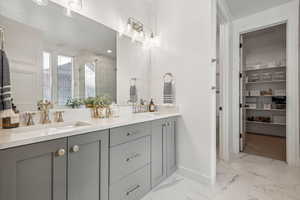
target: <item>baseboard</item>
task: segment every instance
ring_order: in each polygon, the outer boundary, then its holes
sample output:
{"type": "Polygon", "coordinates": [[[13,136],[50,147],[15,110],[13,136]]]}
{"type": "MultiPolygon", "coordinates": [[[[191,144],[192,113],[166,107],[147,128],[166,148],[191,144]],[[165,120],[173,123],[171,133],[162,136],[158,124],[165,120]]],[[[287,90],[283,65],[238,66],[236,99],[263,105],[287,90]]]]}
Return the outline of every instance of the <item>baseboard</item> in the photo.
{"type": "Polygon", "coordinates": [[[198,172],[194,170],[180,166],[179,166],[177,170],[177,173],[183,176],[198,182],[206,184],[213,184],[214,182],[214,181],[211,177],[201,174],[198,172]]]}

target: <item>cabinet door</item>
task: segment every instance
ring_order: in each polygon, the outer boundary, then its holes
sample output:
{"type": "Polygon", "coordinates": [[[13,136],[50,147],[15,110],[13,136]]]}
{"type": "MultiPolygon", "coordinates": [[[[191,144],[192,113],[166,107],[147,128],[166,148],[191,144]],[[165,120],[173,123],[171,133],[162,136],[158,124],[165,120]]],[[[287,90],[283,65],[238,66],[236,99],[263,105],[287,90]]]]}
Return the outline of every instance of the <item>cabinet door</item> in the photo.
{"type": "Polygon", "coordinates": [[[46,142],[38,143],[0,151],[0,200],[66,200],[66,173],[67,157],[66,155],[67,139],[60,139],[46,142]]]}
{"type": "Polygon", "coordinates": [[[69,156],[68,161],[68,200],[108,200],[108,131],[103,131],[101,132],[97,132],[91,133],[70,137],[68,141],[69,156]]]}
{"type": "Polygon", "coordinates": [[[176,157],[176,129],[177,131],[176,124],[176,119],[172,118],[173,119],[169,119],[166,124],[167,128],[166,138],[167,144],[167,176],[169,176],[175,172],[177,168],[176,157]]]}
{"type": "Polygon", "coordinates": [[[151,166],[152,172],[152,187],[154,187],[164,180],[167,176],[166,160],[167,154],[166,156],[167,151],[166,146],[166,138],[167,128],[164,120],[158,120],[152,122],[152,139],[151,144],[152,158],[151,166]]]}

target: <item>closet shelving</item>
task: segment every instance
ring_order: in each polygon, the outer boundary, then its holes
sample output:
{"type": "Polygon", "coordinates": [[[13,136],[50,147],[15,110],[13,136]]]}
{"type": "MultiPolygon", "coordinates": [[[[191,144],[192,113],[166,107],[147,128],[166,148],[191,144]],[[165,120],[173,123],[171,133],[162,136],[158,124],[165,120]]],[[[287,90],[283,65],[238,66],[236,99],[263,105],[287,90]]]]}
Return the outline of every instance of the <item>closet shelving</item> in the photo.
{"type": "Polygon", "coordinates": [[[247,69],[243,70],[246,72],[257,71],[261,71],[270,70],[279,69],[286,68],[285,64],[284,66],[280,66],[270,67],[265,67],[259,68],[247,69]]]}
{"type": "Polygon", "coordinates": [[[284,80],[275,80],[271,81],[264,81],[250,82],[246,82],[246,84],[261,84],[276,83],[283,83],[287,81],[284,80]]]}
{"type": "Polygon", "coordinates": [[[287,69],[286,60],[286,25],[278,25],[280,26],[254,32],[243,34],[242,39],[242,73],[242,85],[243,92],[242,99],[242,110],[243,132],[248,133],[285,137],[286,133],[286,73],[287,69]]]}

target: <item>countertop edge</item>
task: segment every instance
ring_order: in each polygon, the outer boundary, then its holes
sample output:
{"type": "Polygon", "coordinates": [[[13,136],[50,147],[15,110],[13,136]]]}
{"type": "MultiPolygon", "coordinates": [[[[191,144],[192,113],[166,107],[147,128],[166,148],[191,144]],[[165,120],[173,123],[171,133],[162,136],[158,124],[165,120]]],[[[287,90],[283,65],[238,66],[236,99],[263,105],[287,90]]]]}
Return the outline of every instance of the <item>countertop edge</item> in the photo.
{"type": "Polygon", "coordinates": [[[116,122],[111,122],[111,124],[110,125],[108,120],[105,125],[101,124],[98,124],[97,121],[101,122],[105,122],[106,119],[99,119],[87,121],[88,122],[92,122],[91,126],[79,128],[79,129],[57,134],[50,135],[38,136],[34,137],[34,136],[24,139],[15,140],[4,142],[1,141],[1,132],[0,135],[0,150],[3,150],[16,147],[27,145],[54,140],[68,137],[78,135],[85,134],[90,132],[99,131],[104,131],[109,129],[121,127],[140,123],[149,122],[162,119],[175,117],[179,117],[182,115],[179,113],[171,113],[169,114],[164,114],[153,116],[148,118],[132,119],[128,119],[120,120],[116,122]]]}

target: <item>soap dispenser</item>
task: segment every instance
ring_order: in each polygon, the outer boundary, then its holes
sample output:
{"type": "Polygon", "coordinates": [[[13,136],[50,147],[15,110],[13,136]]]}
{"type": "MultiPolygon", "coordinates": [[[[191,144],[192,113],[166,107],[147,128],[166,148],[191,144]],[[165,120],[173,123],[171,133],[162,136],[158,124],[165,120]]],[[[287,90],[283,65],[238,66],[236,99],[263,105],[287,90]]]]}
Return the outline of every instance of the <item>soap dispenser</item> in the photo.
{"type": "Polygon", "coordinates": [[[155,105],[153,100],[152,98],[149,104],[149,112],[155,112],[155,105]]]}

